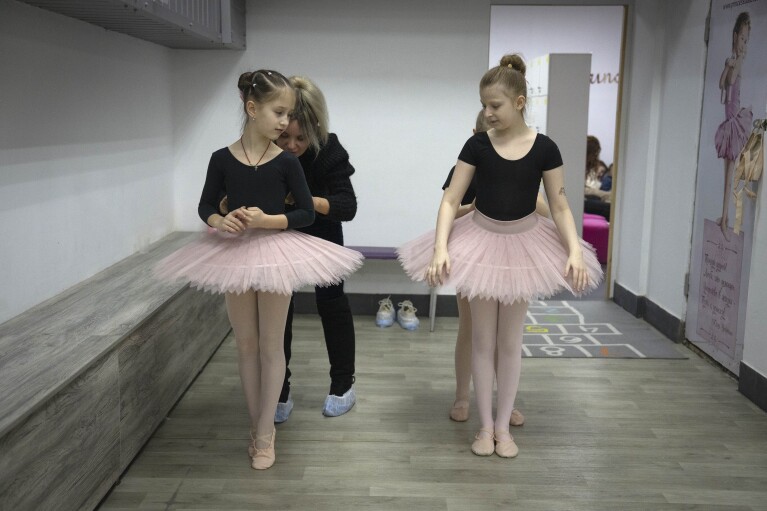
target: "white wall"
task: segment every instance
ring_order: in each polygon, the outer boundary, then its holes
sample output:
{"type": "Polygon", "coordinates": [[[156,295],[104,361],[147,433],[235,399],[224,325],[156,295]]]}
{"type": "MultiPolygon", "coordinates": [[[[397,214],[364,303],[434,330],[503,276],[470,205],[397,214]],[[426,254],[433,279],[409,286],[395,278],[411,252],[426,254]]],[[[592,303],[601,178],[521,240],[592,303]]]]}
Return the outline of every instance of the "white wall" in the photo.
{"type": "Polygon", "coordinates": [[[697,163],[697,152],[706,50],[703,38],[709,3],[696,0],[680,0],[674,3],[674,17],[665,2],[648,0],[636,3],[629,38],[631,50],[627,55],[621,145],[623,153],[619,159],[617,227],[614,239],[614,277],[616,282],[638,296],[645,296],[677,318],[684,319],[687,305],[684,289],[684,274],[688,271],[697,163]]]}
{"type": "MultiPolygon", "coordinates": [[[[746,323],[744,341],[743,362],[766,378],[767,374],[767,316],[765,312],[765,305],[767,301],[767,267],[764,263],[764,254],[767,254],[767,193],[765,193],[765,179],[763,175],[757,198],[756,217],[752,249],[752,254],[760,254],[760,257],[753,257],[750,273],[751,280],[748,293],[748,308],[746,312],[746,323]]],[[[756,118],[759,111],[754,111],[756,118]]]]}
{"type": "Polygon", "coordinates": [[[660,98],[656,146],[656,165],[652,170],[654,187],[651,212],[647,297],[677,318],[685,319],[688,302],[684,294],[685,275],[689,268],[698,156],[699,128],[701,122],[706,51],[704,36],[709,3],[696,0],[677,1],[671,9],[665,1],[658,11],[665,24],[664,37],[665,58],[662,64],[662,94],[660,98]]]}
{"type": "MultiPolygon", "coordinates": [[[[767,267],[764,263],[767,252],[767,193],[764,192],[767,180],[763,175],[758,187],[756,202],[750,274],[749,289],[748,293],[744,339],[743,362],[767,379],[767,315],[764,308],[767,303],[767,267]]],[[[758,105],[753,105],[754,119],[762,119],[767,118],[767,104],[762,112],[758,105]]]]}
{"type": "Polygon", "coordinates": [[[649,227],[652,210],[653,173],[648,171],[656,165],[656,138],[662,82],[661,66],[664,56],[662,21],[658,11],[662,3],[658,0],[647,0],[636,3],[629,20],[621,116],[620,155],[614,181],[616,188],[617,202],[614,214],[613,249],[613,280],[639,297],[647,293],[648,256],[650,241],[649,227]]]}
{"type": "Polygon", "coordinates": [[[172,230],[172,154],[169,50],[11,0],[0,0],[0,159],[0,285],[0,323],[139,250],[172,230]]]}

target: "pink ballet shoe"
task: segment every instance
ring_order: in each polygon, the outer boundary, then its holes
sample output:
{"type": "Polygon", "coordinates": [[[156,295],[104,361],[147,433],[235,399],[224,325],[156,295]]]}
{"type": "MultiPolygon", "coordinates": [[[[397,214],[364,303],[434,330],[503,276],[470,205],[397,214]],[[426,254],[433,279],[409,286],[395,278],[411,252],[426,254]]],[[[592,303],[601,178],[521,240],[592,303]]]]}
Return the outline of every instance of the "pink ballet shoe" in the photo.
{"type": "Polygon", "coordinates": [[[253,469],[262,470],[270,468],[275,463],[275,450],[274,446],[276,433],[276,429],[273,429],[272,433],[267,435],[257,435],[254,437],[251,431],[251,435],[252,443],[249,449],[249,453],[251,453],[252,462],[251,465],[253,469]],[[266,441],[269,440],[269,445],[265,448],[260,449],[256,447],[256,441],[266,441]]]}
{"type": "Polygon", "coordinates": [[[494,436],[493,431],[483,428],[475,435],[475,439],[471,447],[472,452],[476,455],[481,456],[491,456],[495,450],[494,441],[494,436]]]}
{"type": "Polygon", "coordinates": [[[458,422],[463,422],[468,420],[469,416],[469,402],[465,400],[456,400],[453,405],[450,411],[449,415],[451,420],[458,422]]]}
{"type": "Polygon", "coordinates": [[[523,414],[516,408],[512,411],[509,424],[512,426],[522,426],[525,422],[525,418],[523,414]]]}
{"type": "Polygon", "coordinates": [[[495,452],[499,457],[508,458],[512,458],[517,456],[519,451],[518,447],[515,443],[513,438],[509,432],[503,431],[505,432],[494,433],[495,445],[495,452]],[[505,436],[507,434],[509,438],[506,440],[502,440],[498,437],[505,436]]]}

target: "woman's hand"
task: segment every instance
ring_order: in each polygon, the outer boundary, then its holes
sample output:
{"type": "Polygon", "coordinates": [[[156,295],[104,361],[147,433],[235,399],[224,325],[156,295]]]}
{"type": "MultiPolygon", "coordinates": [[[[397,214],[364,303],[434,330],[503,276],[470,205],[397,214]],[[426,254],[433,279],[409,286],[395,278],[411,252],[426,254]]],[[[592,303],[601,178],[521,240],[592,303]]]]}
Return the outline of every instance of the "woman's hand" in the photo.
{"type": "Polygon", "coordinates": [[[266,215],[259,207],[243,207],[235,211],[237,217],[244,224],[246,228],[261,228],[266,215]]]}
{"type": "Polygon", "coordinates": [[[449,256],[446,250],[435,249],[432,261],[426,271],[426,279],[429,286],[434,287],[442,284],[447,276],[449,275],[451,266],[449,256]]]}
{"type": "Polygon", "coordinates": [[[284,200],[284,203],[290,205],[294,205],[295,203],[295,201],[292,195],[292,193],[288,193],[284,200]]]}
{"type": "Polygon", "coordinates": [[[228,204],[228,196],[224,196],[220,202],[219,207],[219,211],[223,214],[225,215],[229,213],[228,204]]]}
{"type": "Polygon", "coordinates": [[[211,225],[220,232],[225,232],[235,234],[241,234],[247,228],[238,216],[236,211],[229,213],[223,217],[218,216],[219,220],[215,222],[215,225],[211,225]]]}
{"type": "Polygon", "coordinates": [[[564,274],[566,279],[572,271],[572,276],[573,290],[578,293],[583,292],[588,285],[589,279],[588,273],[584,262],[583,261],[582,253],[579,249],[576,253],[571,253],[567,261],[564,274]]]}

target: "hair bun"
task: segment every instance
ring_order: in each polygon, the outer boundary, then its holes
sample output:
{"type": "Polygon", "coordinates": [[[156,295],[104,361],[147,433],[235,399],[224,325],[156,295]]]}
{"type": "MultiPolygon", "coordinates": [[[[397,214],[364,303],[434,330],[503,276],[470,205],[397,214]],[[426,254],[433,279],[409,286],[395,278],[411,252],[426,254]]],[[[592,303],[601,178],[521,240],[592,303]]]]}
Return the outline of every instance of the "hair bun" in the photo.
{"type": "Polygon", "coordinates": [[[500,67],[509,67],[520,72],[524,76],[526,72],[526,65],[522,57],[518,54],[509,54],[503,56],[500,61],[500,67]]]}
{"type": "Polygon", "coordinates": [[[243,92],[247,90],[248,88],[252,86],[253,82],[253,76],[256,72],[245,72],[240,75],[237,86],[239,90],[243,92]]]}

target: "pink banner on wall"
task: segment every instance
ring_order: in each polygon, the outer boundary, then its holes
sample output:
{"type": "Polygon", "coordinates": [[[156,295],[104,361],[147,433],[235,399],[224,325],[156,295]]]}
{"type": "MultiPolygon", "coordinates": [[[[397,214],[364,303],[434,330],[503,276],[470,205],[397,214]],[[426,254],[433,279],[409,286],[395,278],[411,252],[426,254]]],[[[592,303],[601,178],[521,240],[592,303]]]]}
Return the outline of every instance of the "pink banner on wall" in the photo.
{"type": "Polygon", "coordinates": [[[705,219],[702,261],[700,269],[700,291],[699,295],[697,332],[702,338],[715,345],[717,349],[731,356],[735,355],[737,341],[739,294],[742,265],[743,247],[743,235],[732,236],[728,240],[723,234],[718,223],[705,219]]]}

